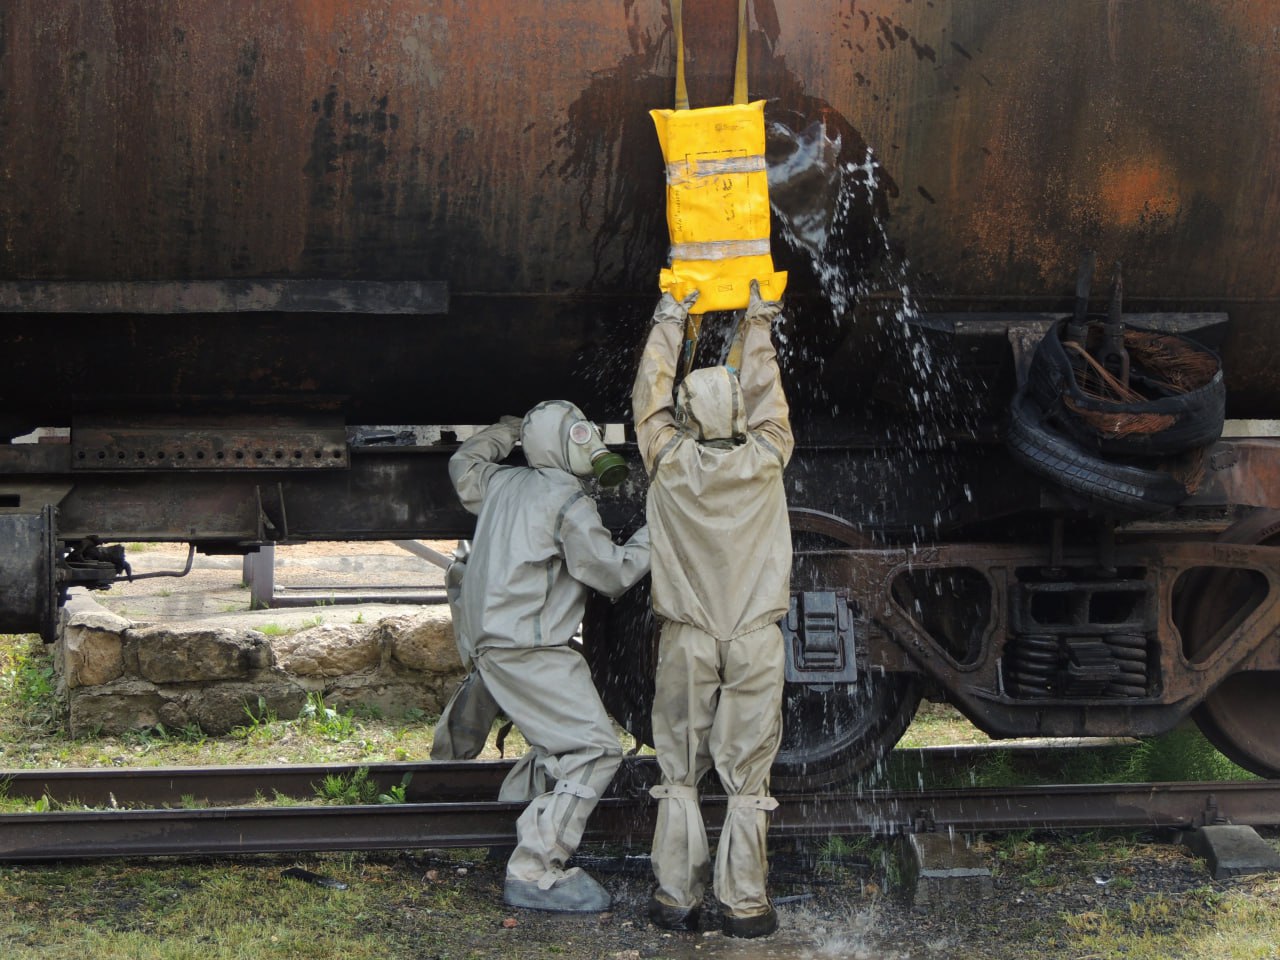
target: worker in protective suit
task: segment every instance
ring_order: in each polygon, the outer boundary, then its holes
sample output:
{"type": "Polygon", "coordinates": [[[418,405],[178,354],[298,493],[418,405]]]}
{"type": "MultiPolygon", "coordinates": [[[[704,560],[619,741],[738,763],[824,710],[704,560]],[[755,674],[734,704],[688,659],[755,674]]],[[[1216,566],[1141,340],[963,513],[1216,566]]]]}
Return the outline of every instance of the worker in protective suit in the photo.
{"type": "Polygon", "coordinates": [[[626,463],[606,448],[595,426],[570,402],[549,400],[533,408],[522,421],[508,416],[465,441],[449,462],[450,477],[464,507],[479,517],[458,595],[456,634],[474,665],[485,694],[519,728],[532,748],[527,762],[504,783],[504,795],[527,794],[542,786],[517,821],[517,845],[507,864],[503,901],[512,906],[571,912],[603,911],[611,904],[609,894],[582,869],[565,867],[581,838],[587,819],[620,764],[621,748],[582,655],[568,644],[583,616],[588,588],[616,598],[649,572],[648,530],[642,527],[625,545],[616,545],[580,479],[594,475],[606,486],[626,478],[626,463]],[[501,464],[520,440],[528,467],[501,464]]]}
{"type": "Polygon", "coordinates": [[[650,791],[659,803],[652,858],[657,885],[649,906],[649,918],[663,928],[695,930],[710,868],[708,842],[698,802],[698,784],[713,765],[729,797],[716,857],[713,890],[721,905],[723,933],[739,937],[765,936],[777,929],[777,916],[766,890],[766,816],[778,803],[768,794],[769,771],[779,747],[784,669],[783,639],[776,622],[788,612],[791,546],[782,472],[792,453],[793,439],[770,328],[782,305],[761,300],[755,282],[740,328],[742,365],[697,369],[681,381],[673,404],[672,395],[686,316],[696,294],[682,303],[665,293],[658,305],[633,390],[633,407],[638,443],[650,481],[646,513],[652,542],[652,603],[661,625],[652,732],[662,781],[650,791]]]}

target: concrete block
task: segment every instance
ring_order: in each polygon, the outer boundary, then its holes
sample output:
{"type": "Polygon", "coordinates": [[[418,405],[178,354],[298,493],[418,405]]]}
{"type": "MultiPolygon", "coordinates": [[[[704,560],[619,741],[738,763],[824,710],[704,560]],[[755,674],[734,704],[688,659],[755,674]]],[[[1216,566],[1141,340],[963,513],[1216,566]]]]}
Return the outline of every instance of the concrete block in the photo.
{"type": "Polygon", "coordinates": [[[923,910],[942,905],[966,903],[994,896],[994,885],[990,869],[962,836],[939,833],[924,833],[905,836],[899,850],[906,895],[916,909],[923,910]]]}
{"type": "Polygon", "coordinates": [[[1209,825],[1183,834],[1183,841],[1191,851],[1204,858],[1213,879],[1222,879],[1258,873],[1280,872],[1280,854],[1275,847],[1260,836],[1253,827],[1241,825],[1209,825]]]}

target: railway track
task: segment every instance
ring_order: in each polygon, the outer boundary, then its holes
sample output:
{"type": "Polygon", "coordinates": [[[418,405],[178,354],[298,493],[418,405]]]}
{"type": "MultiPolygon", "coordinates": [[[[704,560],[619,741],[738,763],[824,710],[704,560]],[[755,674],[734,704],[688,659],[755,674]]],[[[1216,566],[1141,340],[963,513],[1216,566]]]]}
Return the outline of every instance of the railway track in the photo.
{"type": "MultiPolygon", "coordinates": [[[[6,773],[8,797],[47,796],[58,804],[93,804],[111,808],[0,815],[0,861],[23,862],[120,857],[270,853],[334,850],[501,846],[514,842],[514,822],[524,804],[492,801],[511,763],[473,761],[449,764],[367,764],[369,779],[385,790],[413,774],[406,787],[406,803],[359,806],[245,806],[266,796],[314,797],[315,783],[327,776],[353,773],[357,766],[184,768],[16,771],[6,773]],[[181,809],[129,809],[141,802],[185,804],[181,809]]],[[[966,832],[1059,828],[1189,828],[1222,821],[1256,826],[1280,824],[1280,781],[1031,786],[1008,788],[873,790],[856,793],[783,796],[770,826],[771,837],[818,837],[836,834],[893,834],[946,830],[966,832]]],[[[601,802],[589,826],[586,840],[647,843],[653,828],[654,805],[646,793],[657,772],[651,759],[629,758],[610,795],[601,802]]],[[[710,832],[716,833],[724,815],[724,800],[710,794],[704,803],[710,832]]],[[[953,761],[973,751],[933,747],[921,753],[920,763],[950,755],[953,761]]]]}

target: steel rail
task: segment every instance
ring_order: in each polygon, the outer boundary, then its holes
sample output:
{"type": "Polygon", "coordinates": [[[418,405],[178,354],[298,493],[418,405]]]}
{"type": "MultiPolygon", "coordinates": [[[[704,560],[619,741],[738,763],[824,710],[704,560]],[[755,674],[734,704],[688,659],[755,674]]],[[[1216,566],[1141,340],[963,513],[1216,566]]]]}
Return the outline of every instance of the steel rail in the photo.
{"type": "MultiPolygon", "coordinates": [[[[318,785],[328,777],[351,777],[361,768],[382,793],[405,782],[405,800],[414,803],[437,803],[492,799],[514,761],[472,761],[452,763],[402,762],[312,765],[231,765],[204,767],[134,767],[23,769],[0,770],[0,794],[10,799],[38,801],[44,796],[55,804],[94,807],[173,806],[196,802],[208,805],[236,805],[275,795],[303,799],[316,797],[318,785]]],[[[1007,756],[1013,764],[1050,767],[1064,755],[1063,751],[1122,747],[1133,741],[1110,738],[1080,738],[1057,740],[1014,741],[892,750],[890,760],[907,770],[937,777],[967,769],[997,754],[1007,756]]],[[[651,757],[627,757],[613,793],[625,795],[646,789],[658,780],[656,766],[651,757]]]]}
{"type": "MultiPolygon", "coordinates": [[[[470,802],[425,804],[99,811],[0,815],[0,861],[19,862],[150,856],[227,855],[345,850],[501,846],[514,842],[514,823],[523,803],[470,802]]],[[[889,835],[935,831],[981,832],[1019,829],[1144,828],[1192,828],[1218,822],[1259,826],[1280,824],[1280,781],[1114,784],[928,791],[891,791],[782,797],[769,831],[775,839],[851,834],[889,835]]],[[[604,799],[591,819],[585,840],[646,844],[654,826],[655,803],[648,798],[604,799]]],[[[725,798],[709,795],[702,803],[710,834],[717,833],[724,819],[725,798]]]]}

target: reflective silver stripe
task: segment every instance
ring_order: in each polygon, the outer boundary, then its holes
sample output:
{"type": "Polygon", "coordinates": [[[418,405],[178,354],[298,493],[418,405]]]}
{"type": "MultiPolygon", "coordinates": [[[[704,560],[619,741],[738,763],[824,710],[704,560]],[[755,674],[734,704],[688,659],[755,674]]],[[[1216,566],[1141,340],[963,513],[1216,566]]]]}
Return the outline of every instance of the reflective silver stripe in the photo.
{"type": "Polygon", "coordinates": [[[686,430],[682,428],[675,434],[670,439],[661,449],[655,458],[652,471],[649,478],[651,482],[656,473],[663,458],[676,446],[678,442],[685,438],[688,434],[686,430]]]}
{"type": "Polygon", "coordinates": [[[672,185],[683,183],[695,178],[718,176],[729,174],[745,174],[763,172],[767,169],[764,155],[751,155],[738,157],[697,159],[693,161],[683,160],[669,162],[666,167],[667,184],[672,185]]]}
{"type": "Polygon", "coordinates": [[[676,243],[671,245],[670,255],[673,259],[690,260],[721,260],[749,256],[764,256],[770,253],[769,238],[732,241],[714,241],[690,243],[676,243]]]}
{"type": "MultiPolygon", "coordinates": [[[[564,835],[571,822],[577,806],[584,799],[582,795],[572,790],[559,790],[559,781],[557,781],[556,793],[569,793],[571,798],[566,807],[563,815],[556,827],[555,838],[555,845],[571,856],[575,849],[566,843],[564,835]]],[[[599,760],[595,758],[585,766],[579,775],[582,781],[589,780],[599,760]]]]}
{"type": "Polygon", "coordinates": [[[784,467],[786,466],[782,453],[771,443],[767,440],[759,433],[752,433],[751,435],[760,445],[773,454],[784,467]]]}

